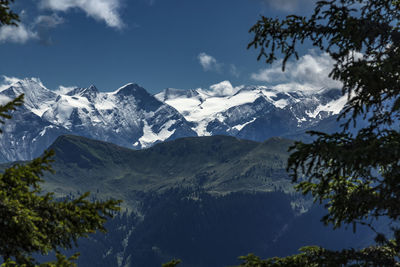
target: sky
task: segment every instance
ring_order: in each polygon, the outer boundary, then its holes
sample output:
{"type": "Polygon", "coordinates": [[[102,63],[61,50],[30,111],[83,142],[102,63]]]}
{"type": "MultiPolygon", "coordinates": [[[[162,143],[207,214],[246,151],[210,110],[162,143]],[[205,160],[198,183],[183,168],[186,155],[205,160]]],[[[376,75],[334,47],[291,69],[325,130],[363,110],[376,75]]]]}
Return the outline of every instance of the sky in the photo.
{"type": "Polygon", "coordinates": [[[235,86],[244,85],[299,84],[318,87],[331,86],[334,81],[326,78],[333,63],[329,56],[305,46],[300,51],[302,56],[299,61],[290,62],[285,73],[281,73],[280,62],[268,66],[264,61],[257,61],[257,51],[253,49],[248,50],[247,45],[253,37],[248,31],[262,15],[282,18],[292,13],[305,14],[312,12],[313,0],[125,0],[16,0],[11,9],[20,14],[21,20],[18,27],[4,26],[0,27],[0,75],[3,85],[14,78],[37,77],[50,89],[57,89],[61,86],[89,87],[92,83],[101,91],[113,91],[130,82],[138,83],[152,93],[156,93],[166,88],[194,89],[199,87],[206,88],[227,80],[235,86]]]}

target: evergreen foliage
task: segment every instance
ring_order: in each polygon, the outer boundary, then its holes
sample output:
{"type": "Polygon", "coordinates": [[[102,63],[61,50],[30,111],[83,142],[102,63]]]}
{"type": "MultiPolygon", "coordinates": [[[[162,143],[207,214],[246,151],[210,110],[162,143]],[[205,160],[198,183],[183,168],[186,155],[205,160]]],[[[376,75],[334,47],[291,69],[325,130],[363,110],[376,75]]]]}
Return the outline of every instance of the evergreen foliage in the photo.
{"type": "Polygon", "coordinates": [[[181,264],[181,260],[177,259],[179,260],[175,260],[175,259],[167,263],[163,264],[162,263],[162,267],[174,267],[178,265],[180,262],[181,264]]]}
{"type": "Polygon", "coordinates": [[[14,0],[0,0],[0,26],[5,25],[18,25],[16,24],[19,20],[19,16],[11,10],[9,6],[13,1],[14,0]]]}
{"type": "MultiPolygon", "coordinates": [[[[115,200],[91,202],[87,200],[89,193],[84,194],[73,200],[56,201],[52,193],[42,193],[40,183],[44,181],[40,178],[45,171],[52,171],[50,164],[53,151],[46,151],[43,155],[26,164],[15,164],[0,174],[0,255],[3,260],[2,266],[76,266],[72,261],[77,259],[78,253],[68,258],[59,251],[63,249],[70,249],[80,237],[86,237],[97,230],[105,232],[104,224],[108,217],[112,217],[114,212],[118,210],[120,201],[115,200]],[[39,264],[32,255],[36,253],[45,255],[51,252],[56,252],[56,261],[39,264]]],[[[8,113],[23,103],[23,94],[0,108],[0,118],[12,118],[8,113]]]]}
{"type": "MultiPolygon", "coordinates": [[[[26,164],[15,164],[0,174],[0,255],[3,261],[2,266],[75,266],[74,260],[80,255],[77,253],[69,257],[61,254],[61,249],[71,249],[80,237],[86,237],[97,230],[105,232],[104,224],[108,217],[112,217],[114,212],[118,210],[120,201],[115,200],[91,202],[87,200],[89,193],[85,193],[76,199],[72,200],[56,201],[52,193],[43,193],[40,184],[44,180],[40,179],[45,171],[52,171],[50,164],[53,151],[46,151],[43,155],[26,164]],[[56,252],[56,258],[53,262],[40,263],[34,258],[33,253],[46,255],[51,252],[56,252]]],[[[6,0],[0,0],[0,25],[17,25],[18,15],[12,12],[9,7],[10,1],[6,0]]],[[[23,104],[23,94],[11,101],[0,107],[0,123],[5,124],[4,119],[11,119],[10,113],[23,104]]]]}
{"type": "Polygon", "coordinates": [[[89,191],[104,199],[110,197],[123,200],[123,207],[135,210],[140,196],[139,192],[161,192],[177,186],[188,187],[195,189],[200,188],[221,193],[227,193],[241,191],[273,191],[280,189],[286,192],[294,192],[293,187],[285,169],[288,156],[287,148],[294,142],[284,139],[270,139],[262,143],[245,140],[240,140],[230,136],[191,137],[161,143],[144,150],[131,150],[108,143],[77,136],[59,136],[50,148],[56,152],[52,166],[56,172],[55,174],[47,173],[44,178],[46,182],[42,187],[48,191],[56,192],[61,196],[70,192],[89,191]]]}
{"type": "Polygon", "coordinates": [[[361,250],[347,249],[340,251],[333,251],[318,247],[303,247],[300,254],[284,258],[275,258],[263,260],[253,255],[242,257],[243,261],[242,266],[340,266],[344,265],[369,266],[399,266],[400,246],[400,230],[395,226],[400,217],[400,135],[399,130],[400,94],[400,2],[388,0],[365,1],[361,0],[331,0],[317,2],[313,14],[309,17],[291,15],[282,20],[263,17],[249,31],[254,34],[254,40],[248,45],[260,50],[258,59],[265,58],[267,63],[273,63],[277,58],[277,54],[283,54],[283,70],[288,59],[293,56],[297,57],[297,45],[309,40],[316,47],[330,55],[336,61],[329,76],[343,83],[342,93],[348,95],[348,101],[340,118],[345,119],[341,132],[330,134],[318,132],[309,132],[317,139],[309,145],[298,141],[292,148],[292,153],[288,161],[288,170],[298,190],[305,194],[311,193],[315,201],[324,204],[328,212],[321,220],[326,224],[332,224],[335,229],[349,223],[354,225],[363,224],[372,227],[373,221],[383,217],[390,219],[391,232],[390,236],[377,232],[376,244],[361,250]],[[354,134],[348,129],[361,120],[366,120],[368,125],[354,134]]]}
{"type": "MultiPolygon", "coordinates": [[[[146,150],[131,150],[103,142],[75,136],[61,136],[52,147],[56,153],[52,166],[57,173],[53,176],[45,175],[43,187],[61,197],[67,195],[71,200],[82,191],[92,191],[92,200],[110,198],[123,199],[128,212],[116,216],[105,224],[107,236],[100,233],[78,240],[78,247],[67,253],[82,252],[76,263],[80,266],[158,266],[173,259],[181,259],[182,263],[177,266],[227,266],[238,264],[237,256],[251,252],[265,257],[284,256],[295,253],[299,247],[311,244],[317,244],[325,248],[338,249],[345,247],[362,247],[374,240],[373,232],[364,227],[359,227],[355,236],[350,229],[333,230],[322,225],[316,218],[322,217],[325,211],[318,204],[308,210],[310,199],[283,190],[291,185],[284,168],[288,157],[287,149],[293,142],[277,138],[261,143],[240,140],[225,136],[181,139],[159,144],[146,150]],[[192,160],[197,162],[196,166],[188,169],[192,160]],[[186,150],[192,154],[180,154],[186,150]],[[145,169],[136,174],[139,168],[145,169]],[[133,175],[126,177],[125,172],[133,175]]],[[[40,261],[49,261],[47,257],[40,261]]]]}

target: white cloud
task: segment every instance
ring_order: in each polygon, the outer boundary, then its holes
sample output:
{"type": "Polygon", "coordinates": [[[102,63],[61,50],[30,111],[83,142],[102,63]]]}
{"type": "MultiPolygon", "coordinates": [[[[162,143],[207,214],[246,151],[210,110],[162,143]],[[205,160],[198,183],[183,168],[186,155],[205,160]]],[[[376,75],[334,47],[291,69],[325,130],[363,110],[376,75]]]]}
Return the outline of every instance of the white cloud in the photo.
{"type": "Polygon", "coordinates": [[[25,26],[24,24],[20,23],[19,22],[18,27],[10,25],[1,26],[0,29],[0,43],[8,42],[19,43],[23,44],[24,43],[31,39],[36,39],[38,38],[38,34],[25,26]]]}
{"type": "Polygon", "coordinates": [[[49,45],[53,44],[53,42],[51,34],[51,30],[55,28],[59,25],[64,23],[65,22],[64,18],[63,18],[58,15],[54,13],[55,14],[49,15],[41,15],[37,17],[34,23],[33,23],[36,29],[41,43],[44,44],[49,45]]]}
{"type": "Polygon", "coordinates": [[[74,89],[78,88],[76,87],[78,86],[63,86],[61,85],[57,88],[59,89],[54,90],[55,93],[60,94],[66,94],[74,89]]]}
{"type": "Polygon", "coordinates": [[[54,28],[63,23],[64,23],[64,19],[56,14],[52,14],[51,16],[45,15],[38,16],[35,23],[40,26],[43,27],[50,28],[54,28]]]}
{"type": "Polygon", "coordinates": [[[41,7],[49,9],[56,11],[61,11],[65,12],[70,9],[77,8],[82,10],[89,16],[97,20],[101,20],[105,21],[108,26],[120,29],[123,27],[123,23],[120,17],[119,11],[120,7],[120,0],[41,0],[41,7]]]}
{"type": "Polygon", "coordinates": [[[221,96],[232,95],[234,94],[242,88],[242,86],[237,87],[233,87],[231,83],[229,83],[231,82],[226,80],[216,84],[210,86],[210,87],[209,91],[212,92],[213,95],[217,96],[221,96]]]}
{"type": "Polygon", "coordinates": [[[11,101],[12,101],[12,99],[4,95],[0,95],[0,105],[4,105],[11,101]]]}
{"type": "Polygon", "coordinates": [[[199,54],[198,57],[199,62],[202,67],[204,71],[213,71],[220,72],[221,70],[222,65],[219,63],[217,61],[214,57],[203,52],[199,54]]]}
{"type": "Polygon", "coordinates": [[[341,88],[342,86],[341,82],[332,79],[328,77],[333,67],[334,61],[327,53],[317,55],[311,51],[311,53],[303,56],[297,61],[287,62],[285,72],[282,72],[282,62],[275,62],[270,68],[263,69],[258,72],[251,75],[252,80],[265,82],[273,86],[277,89],[285,91],[290,90],[315,91],[324,88],[341,88]]]}
{"type": "MultiPolygon", "coordinates": [[[[13,84],[19,81],[20,81],[20,79],[15,77],[10,77],[3,75],[2,77],[2,81],[0,81],[0,92],[7,89],[13,84]]],[[[0,105],[4,105],[6,104],[12,100],[13,99],[4,95],[0,95],[0,105]]]]}
{"type": "Polygon", "coordinates": [[[1,75],[2,81],[0,79],[0,92],[8,88],[18,82],[25,83],[32,83],[32,82],[44,88],[46,88],[43,84],[39,78],[34,77],[21,79],[16,77],[11,77],[3,75],[2,77],[1,75]]]}
{"type": "Polygon", "coordinates": [[[233,64],[231,64],[230,67],[230,74],[235,77],[238,78],[240,75],[240,73],[236,66],[233,64]]]}
{"type": "Polygon", "coordinates": [[[0,81],[0,92],[8,88],[13,84],[21,80],[21,79],[14,77],[10,77],[3,75],[2,77],[2,81],[0,81]]]}
{"type": "Polygon", "coordinates": [[[278,10],[286,11],[288,12],[292,12],[299,8],[300,7],[307,5],[311,3],[315,3],[317,1],[315,0],[278,0],[280,1],[274,0],[261,0],[261,1],[278,10]]]}
{"type": "MultiPolygon", "coordinates": [[[[36,40],[50,39],[47,37],[49,29],[57,27],[60,24],[64,23],[64,19],[56,14],[54,14],[49,16],[45,15],[38,16],[35,21],[31,23],[29,27],[22,23],[18,23],[18,26],[7,25],[0,27],[0,43],[10,42],[23,44],[33,39],[36,40]]],[[[25,17],[25,11],[20,12],[20,18],[25,17]]]]}

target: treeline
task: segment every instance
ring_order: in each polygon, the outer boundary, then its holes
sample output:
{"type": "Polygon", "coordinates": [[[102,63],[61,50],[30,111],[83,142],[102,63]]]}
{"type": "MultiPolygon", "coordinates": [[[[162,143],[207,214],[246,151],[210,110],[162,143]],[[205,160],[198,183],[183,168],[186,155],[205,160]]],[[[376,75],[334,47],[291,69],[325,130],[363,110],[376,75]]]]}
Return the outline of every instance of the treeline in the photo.
{"type": "Polygon", "coordinates": [[[141,195],[141,205],[138,213],[124,210],[105,224],[109,232],[105,235],[100,233],[93,235],[88,239],[83,239],[79,241],[77,250],[82,253],[78,261],[78,266],[158,266],[174,258],[179,258],[183,260],[182,266],[224,266],[238,264],[238,256],[247,254],[251,252],[264,257],[289,255],[296,252],[299,246],[311,243],[334,248],[359,244],[363,240],[371,236],[362,230],[356,238],[353,234],[351,229],[347,230],[334,231],[322,225],[318,220],[324,212],[321,208],[316,207],[301,215],[292,208],[295,201],[300,200],[281,191],[266,193],[233,193],[225,195],[212,195],[204,191],[178,188],[169,190],[161,194],[157,193],[149,193],[141,195]]]}

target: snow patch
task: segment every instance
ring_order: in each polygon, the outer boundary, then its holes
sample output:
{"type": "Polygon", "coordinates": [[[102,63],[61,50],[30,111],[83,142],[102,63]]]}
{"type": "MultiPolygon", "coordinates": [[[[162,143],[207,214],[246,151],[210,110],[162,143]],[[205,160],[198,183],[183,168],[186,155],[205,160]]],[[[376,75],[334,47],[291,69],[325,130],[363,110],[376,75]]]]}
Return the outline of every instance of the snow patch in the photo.
{"type": "Polygon", "coordinates": [[[282,109],[288,105],[289,104],[287,100],[288,99],[281,99],[272,103],[277,107],[282,109]]]}
{"type": "Polygon", "coordinates": [[[44,136],[47,130],[50,129],[55,128],[55,126],[51,125],[47,126],[39,133],[40,136],[44,136]]]}
{"type": "Polygon", "coordinates": [[[347,101],[347,96],[343,96],[338,99],[330,102],[325,105],[320,105],[313,111],[312,112],[306,111],[306,114],[311,118],[316,118],[319,113],[324,111],[329,113],[333,115],[339,114],[345,105],[347,101]]]}
{"type": "Polygon", "coordinates": [[[245,126],[255,121],[256,119],[257,118],[253,118],[253,119],[243,124],[236,125],[231,128],[235,129],[239,131],[242,130],[245,126]]]}
{"type": "Polygon", "coordinates": [[[59,89],[54,90],[54,94],[55,93],[59,95],[64,95],[73,90],[77,88],[77,86],[63,86],[61,85],[57,88],[59,89]]]}
{"type": "Polygon", "coordinates": [[[199,122],[205,120],[209,120],[209,118],[214,116],[218,113],[225,111],[230,108],[236,106],[248,103],[254,102],[259,96],[259,91],[244,91],[239,93],[232,96],[221,96],[207,95],[207,91],[199,90],[199,96],[194,98],[190,98],[182,97],[174,99],[170,99],[165,102],[179,111],[185,118],[187,120],[191,122],[199,122]]]}
{"type": "Polygon", "coordinates": [[[115,101],[115,96],[114,98],[113,94],[107,93],[103,95],[102,94],[100,98],[99,96],[97,100],[95,103],[95,108],[99,110],[111,110],[115,108],[116,108],[115,101]]]}
{"type": "Polygon", "coordinates": [[[208,123],[212,120],[210,119],[208,120],[203,120],[197,123],[197,125],[191,129],[194,131],[200,136],[211,136],[211,133],[207,131],[207,129],[208,123]]]}
{"type": "Polygon", "coordinates": [[[156,142],[159,141],[163,141],[167,139],[174,133],[176,129],[174,129],[171,131],[168,129],[176,122],[175,120],[171,120],[164,124],[162,128],[159,133],[154,133],[150,126],[148,124],[146,120],[144,120],[143,135],[138,141],[141,145],[143,149],[152,145],[156,142]]]}
{"type": "Polygon", "coordinates": [[[119,93],[119,91],[120,91],[129,86],[133,85],[135,83],[128,83],[123,86],[119,88],[113,92],[112,92],[108,94],[115,95],[119,93]]]}

